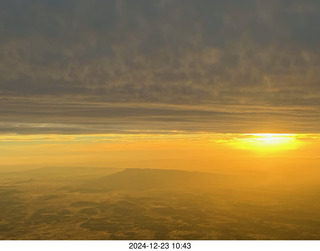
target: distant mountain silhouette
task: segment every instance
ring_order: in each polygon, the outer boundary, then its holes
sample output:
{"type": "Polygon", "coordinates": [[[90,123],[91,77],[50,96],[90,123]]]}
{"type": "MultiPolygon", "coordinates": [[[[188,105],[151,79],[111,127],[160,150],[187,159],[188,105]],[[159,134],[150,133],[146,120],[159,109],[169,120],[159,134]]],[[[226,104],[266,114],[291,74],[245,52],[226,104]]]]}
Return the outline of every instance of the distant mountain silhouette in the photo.
{"type": "Polygon", "coordinates": [[[80,167],[42,167],[44,168],[39,168],[20,171],[8,172],[1,172],[0,175],[3,177],[13,177],[17,178],[20,177],[25,178],[54,177],[72,177],[84,175],[106,175],[120,171],[124,170],[123,169],[111,168],[102,168],[80,167]]]}
{"type": "Polygon", "coordinates": [[[108,175],[102,178],[96,179],[84,184],[80,189],[82,191],[110,191],[114,190],[129,191],[141,191],[157,189],[165,190],[180,189],[184,189],[189,188],[194,189],[212,187],[218,185],[226,185],[236,178],[233,176],[201,172],[195,172],[176,170],[152,169],[144,169],[130,168],[123,171],[108,175]]]}

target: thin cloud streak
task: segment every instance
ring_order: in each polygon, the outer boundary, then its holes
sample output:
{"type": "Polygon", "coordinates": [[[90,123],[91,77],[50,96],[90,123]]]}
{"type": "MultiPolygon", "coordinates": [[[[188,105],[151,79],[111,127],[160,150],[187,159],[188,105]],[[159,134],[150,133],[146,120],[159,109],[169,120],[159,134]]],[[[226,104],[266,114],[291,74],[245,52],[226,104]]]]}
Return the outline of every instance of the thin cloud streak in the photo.
{"type": "Polygon", "coordinates": [[[221,105],[216,107],[209,106],[175,105],[147,103],[142,104],[132,103],[100,103],[62,102],[56,103],[52,100],[32,102],[20,99],[13,102],[1,101],[0,115],[4,122],[0,122],[0,133],[37,134],[89,134],[145,132],[156,133],[177,131],[187,133],[201,132],[205,133],[220,132],[226,133],[231,132],[245,133],[250,132],[303,132],[309,124],[309,132],[316,132],[317,127],[312,127],[311,120],[315,125],[319,120],[318,111],[310,108],[307,113],[306,107],[271,107],[273,108],[246,106],[225,106],[221,105]]]}
{"type": "Polygon", "coordinates": [[[0,30],[2,35],[0,41],[0,133],[38,134],[45,133],[61,134],[112,133],[125,133],[130,130],[143,131],[226,132],[256,132],[260,131],[314,133],[318,132],[320,104],[320,55],[320,38],[318,30],[320,23],[320,3],[311,0],[275,1],[260,1],[256,0],[236,1],[179,0],[165,1],[94,0],[89,2],[83,0],[37,1],[33,2],[0,0],[0,30]]]}

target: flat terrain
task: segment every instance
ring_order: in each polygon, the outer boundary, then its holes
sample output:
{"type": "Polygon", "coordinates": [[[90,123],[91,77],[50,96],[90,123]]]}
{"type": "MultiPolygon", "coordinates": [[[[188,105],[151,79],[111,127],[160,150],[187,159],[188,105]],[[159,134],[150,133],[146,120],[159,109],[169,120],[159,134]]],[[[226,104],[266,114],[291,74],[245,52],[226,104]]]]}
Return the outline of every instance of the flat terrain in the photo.
{"type": "Polygon", "coordinates": [[[196,240],[264,239],[320,239],[320,203],[318,198],[319,186],[302,187],[269,183],[267,179],[255,178],[243,180],[238,177],[209,173],[151,169],[113,169],[73,168],[66,169],[58,168],[44,168],[30,171],[6,173],[2,173],[0,177],[0,239],[7,240],[50,240],[129,239],[181,239],[196,240]]]}

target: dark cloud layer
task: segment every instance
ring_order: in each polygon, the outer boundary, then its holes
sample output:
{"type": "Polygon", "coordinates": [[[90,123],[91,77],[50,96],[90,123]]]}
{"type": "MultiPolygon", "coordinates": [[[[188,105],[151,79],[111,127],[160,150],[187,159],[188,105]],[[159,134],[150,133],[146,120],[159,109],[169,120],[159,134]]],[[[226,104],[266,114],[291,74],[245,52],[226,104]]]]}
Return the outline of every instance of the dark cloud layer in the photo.
{"type": "Polygon", "coordinates": [[[0,132],[5,133],[88,133],[123,132],[135,130],[161,130],[242,132],[262,130],[300,132],[317,132],[319,123],[320,99],[320,32],[320,2],[313,0],[273,0],[269,1],[247,0],[240,1],[232,0],[223,1],[201,0],[91,0],[55,0],[0,0],[0,132]]]}

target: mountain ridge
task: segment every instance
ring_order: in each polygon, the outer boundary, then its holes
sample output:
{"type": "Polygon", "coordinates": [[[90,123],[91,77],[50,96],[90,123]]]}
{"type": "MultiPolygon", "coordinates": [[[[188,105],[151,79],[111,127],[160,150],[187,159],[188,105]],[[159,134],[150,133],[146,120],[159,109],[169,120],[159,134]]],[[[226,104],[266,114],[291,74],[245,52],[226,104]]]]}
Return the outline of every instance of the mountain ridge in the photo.
{"type": "Polygon", "coordinates": [[[218,174],[206,172],[163,169],[141,168],[127,168],[127,169],[93,180],[82,185],[80,190],[95,191],[109,191],[116,190],[125,191],[154,190],[158,189],[165,190],[193,188],[193,189],[209,187],[216,185],[228,183],[236,177],[231,175],[218,174]]]}

